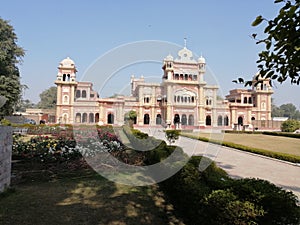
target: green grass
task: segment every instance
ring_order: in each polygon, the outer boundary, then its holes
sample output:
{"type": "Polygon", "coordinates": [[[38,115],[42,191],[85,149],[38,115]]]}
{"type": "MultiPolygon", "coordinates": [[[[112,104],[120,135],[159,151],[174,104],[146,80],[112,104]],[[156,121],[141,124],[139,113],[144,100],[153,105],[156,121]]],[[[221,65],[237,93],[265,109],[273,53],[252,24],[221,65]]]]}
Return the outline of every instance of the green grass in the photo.
{"type": "Polygon", "coordinates": [[[133,187],[110,182],[88,168],[66,169],[54,166],[45,168],[35,164],[28,164],[18,163],[13,165],[13,173],[17,176],[12,185],[13,191],[8,191],[7,194],[0,195],[0,224],[4,225],[9,224],[20,224],[24,225],[41,224],[45,225],[52,224],[109,224],[113,225],[118,224],[122,225],[127,224],[133,225],[144,224],[183,224],[178,220],[174,214],[172,205],[166,203],[164,196],[157,185],[142,187],[133,187]]]}
{"type": "Polygon", "coordinates": [[[271,157],[288,161],[293,162],[300,163],[300,139],[291,138],[285,137],[272,136],[260,134],[244,134],[246,133],[236,134],[229,133],[221,134],[195,133],[182,133],[182,135],[192,138],[196,138],[205,141],[216,142],[225,146],[226,146],[246,151],[271,157]]]}

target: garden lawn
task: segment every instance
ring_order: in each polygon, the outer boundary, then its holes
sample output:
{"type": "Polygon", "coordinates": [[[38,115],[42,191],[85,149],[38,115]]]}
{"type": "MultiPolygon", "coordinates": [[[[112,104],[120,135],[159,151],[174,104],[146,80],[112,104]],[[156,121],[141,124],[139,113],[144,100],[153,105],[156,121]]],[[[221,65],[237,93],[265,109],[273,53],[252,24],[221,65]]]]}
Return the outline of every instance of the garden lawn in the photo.
{"type": "MultiPolygon", "coordinates": [[[[239,134],[225,133],[219,134],[199,133],[192,133],[192,135],[200,137],[204,137],[213,139],[222,140],[222,138],[224,142],[230,142],[254,148],[262,149],[270,151],[284,153],[293,155],[300,156],[300,139],[284,137],[259,134],[239,134]]],[[[191,134],[190,132],[186,134],[191,134]]]]}
{"type": "Polygon", "coordinates": [[[61,170],[43,169],[31,164],[25,165],[19,162],[14,164],[13,169],[14,175],[20,178],[13,182],[12,189],[0,195],[0,224],[4,225],[19,224],[26,225],[41,224],[45,225],[52,224],[70,224],[74,225],[81,224],[93,224],[124,225],[157,224],[183,224],[174,216],[172,205],[167,204],[163,194],[159,190],[157,185],[142,187],[132,187],[111,182],[105,179],[88,168],[71,170],[61,170]]]}

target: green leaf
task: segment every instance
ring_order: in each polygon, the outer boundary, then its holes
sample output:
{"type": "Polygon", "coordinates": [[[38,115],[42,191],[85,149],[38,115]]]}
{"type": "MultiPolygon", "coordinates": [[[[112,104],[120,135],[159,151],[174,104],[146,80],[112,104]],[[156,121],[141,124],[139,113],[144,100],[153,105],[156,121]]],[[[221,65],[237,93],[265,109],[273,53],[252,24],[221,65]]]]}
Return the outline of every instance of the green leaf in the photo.
{"type": "Polygon", "coordinates": [[[263,17],[260,15],[261,16],[257,16],[255,20],[253,21],[251,25],[253,26],[257,26],[258,25],[263,21],[263,17]]]}

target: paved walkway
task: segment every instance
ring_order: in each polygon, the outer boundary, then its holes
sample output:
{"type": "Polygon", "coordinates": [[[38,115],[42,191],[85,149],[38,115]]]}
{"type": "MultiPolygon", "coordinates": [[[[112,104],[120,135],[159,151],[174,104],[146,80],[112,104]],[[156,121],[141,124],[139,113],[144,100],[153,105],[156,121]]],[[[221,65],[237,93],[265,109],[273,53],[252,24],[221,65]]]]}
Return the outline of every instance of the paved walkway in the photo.
{"type": "MultiPolygon", "coordinates": [[[[185,137],[181,137],[176,141],[175,145],[182,147],[184,151],[189,155],[204,155],[215,161],[218,166],[222,168],[231,176],[237,178],[258,178],[267,180],[287,190],[293,191],[298,197],[300,200],[300,166],[267,157],[245,152],[231,148],[216,145],[191,139],[185,137]]],[[[140,128],[140,130],[159,139],[165,140],[165,134],[162,130],[145,128],[140,128]]]]}

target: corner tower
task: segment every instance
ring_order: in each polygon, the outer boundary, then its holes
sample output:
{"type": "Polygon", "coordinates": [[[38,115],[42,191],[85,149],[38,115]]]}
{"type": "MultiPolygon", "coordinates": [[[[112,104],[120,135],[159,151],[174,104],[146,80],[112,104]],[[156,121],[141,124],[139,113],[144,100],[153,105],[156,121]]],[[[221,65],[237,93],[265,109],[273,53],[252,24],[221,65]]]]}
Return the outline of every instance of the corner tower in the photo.
{"type": "Polygon", "coordinates": [[[76,71],[77,73],[76,67],[74,61],[67,57],[67,58],[61,61],[58,67],[58,72],[57,77],[55,81],[55,83],[57,86],[57,96],[56,113],[56,117],[57,123],[70,124],[74,122],[74,95],[77,84],[76,79],[76,71]]]}

